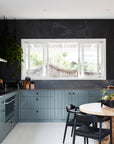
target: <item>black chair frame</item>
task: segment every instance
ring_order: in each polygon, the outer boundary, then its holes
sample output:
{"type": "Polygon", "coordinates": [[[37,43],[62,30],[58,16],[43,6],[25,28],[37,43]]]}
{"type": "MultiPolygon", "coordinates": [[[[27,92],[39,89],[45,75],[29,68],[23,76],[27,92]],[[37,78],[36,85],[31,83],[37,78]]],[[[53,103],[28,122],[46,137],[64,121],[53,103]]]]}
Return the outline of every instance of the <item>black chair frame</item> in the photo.
{"type": "Polygon", "coordinates": [[[85,143],[89,144],[88,143],[88,138],[96,139],[99,140],[99,144],[101,144],[101,141],[102,139],[110,134],[110,144],[112,144],[112,118],[110,117],[101,116],[89,115],[85,115],[81,114],[81,115],[75,112],[72,111],[70,112],[75,113],[74,127],[73,140],[73,144],[75,144],[75,137],[76,135],[84,137],[84,144],[87,144],[85,143]],[[108,121],[109,119],[110,123],[110,129],[102,129],[102,124],[104,121],[108,121]],[[94,132],[94,130],[98,132],[95,134],[99,134],[97,135],[93,134],[95,135],[87,134],[86,132],[84,133],[83,129],[85,128],[83,127],[88,127],[88,130],[90,130],[90,132],[94,132]],[[83,123],[83,122],[87,123],[91,123],[94,125],[90,126],[84,125],[80,127],[77,129],[76,130],[77,124],[79,122],[83,123]],[[96,123],[99,123],[100,124],[99,128],[96,127],[96,123]]]}

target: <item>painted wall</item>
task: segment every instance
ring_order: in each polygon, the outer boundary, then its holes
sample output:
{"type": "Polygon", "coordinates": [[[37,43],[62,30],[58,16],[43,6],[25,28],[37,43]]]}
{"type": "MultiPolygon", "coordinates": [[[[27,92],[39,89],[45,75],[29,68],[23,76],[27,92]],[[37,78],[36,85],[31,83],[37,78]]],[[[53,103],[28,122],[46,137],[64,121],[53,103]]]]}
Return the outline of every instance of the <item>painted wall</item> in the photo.
{"type": "MultiPolygon", "coordinates": [[[[7,26],[4,30],[4,21],[0,20],[0,34],[2,34],[7,28],[7,31],[8,35],[13,36],[14,34],[14,27],[15,25],[16,34],[16,38],[20,45],[21,43],[21,39],[26,38],[24,39],[31,38],[29,39],[46,38],[55,38],[53,39],[60,38],[106,38],[106,47],[107,45],[106,53],[106,57],[107,57],[106,61],[106,65],[107,81],[57,81],[36,81],[36,84],[38,88],[42,88],[53,87],[57,88],[61,87],[66,88],[72,88],[77,87],[81,88],[88,87],[103,87],[108,84],[113,84],[113,81],[108,81],[114,79],[114,68],[113,64],[114,60],[114,20],[96,20],[92,19],[90,20],[16,20],[14,26],[14,20],[8,20],[7,22],[7,26]]],[[[15,66],[11,67],[8,67],[7,64],[1,63],[0,66],[0,77],[5,79],[8,80],[20,80],[21,78],[21,71],[19,71],[16,77],[12,79],[12,74],[15,69],[15,66]]]]}

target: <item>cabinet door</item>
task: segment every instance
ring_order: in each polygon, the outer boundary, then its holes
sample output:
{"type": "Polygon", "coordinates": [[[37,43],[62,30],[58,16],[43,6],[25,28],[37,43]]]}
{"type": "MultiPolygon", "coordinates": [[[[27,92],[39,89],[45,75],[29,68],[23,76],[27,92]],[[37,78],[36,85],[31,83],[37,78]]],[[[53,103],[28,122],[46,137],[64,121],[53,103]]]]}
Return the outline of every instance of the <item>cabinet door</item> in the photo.
{"type": "Polygon", "coordinates": [[[88,92],[89,98],[89,102],[97,102],[101,100],[101,91],[99,90],[89,90],[88,92]]]}
{"type": "Polygon", "coordinates": [[[82,105],[83,104],[88,103],[89,100],[88,95],[88,90],[79,90],[78,102],[78,106],[82,105]]]}
{"type": "Polygon", "coordinates": [[[36,107],[41,108],[47,109],[50,108],[54,109],[54,97],[50,96],[45,97],[43,96],[41,97],[39,97],[38,104],[39,105],[36,107]]]}
{"type": "Polygon", "coordinates": [[[0,99],[0,127],[2,127],[5,123],[5,106],[4,99],[0,99]]]}
{"type": "Polygon", "coordinates": [[[19,97],[17,92],[15,99],[15,121],[18,122],[19,116],[19,97]]]}
{"type": "Polygon", "coordinates": [[[71,104],[76,105],[74,106],[79,106],[79,95],[78,90],[72,90],[71,93],[71,104]]]}
{"type": "Polygon", "coordinates": [[[55,108],[57,109],[58,108],[65,109],[67,105],[72,103],[72,99],[71,95],[72,97],[71,91],[67,90],[55,90],[55,108]]]}
{"type": "Polygon", "coordinates": [[[66,109],[55,109],[55,120],[58,121],[65,121],[67,117],[67,114],[66,109]]]}
{"type": "Polygon", "coordinates": [[[40,97],[54,97],[54,90],[50,90],[46,89],[44,90],[39,90],[38,92],[40,97]]]}
{"type": "Polygon", "coordinates": [[[41,121],[50,120],[54,120],[54,110],[52,109],[21,109],[20,112],[20,121],[31,121],[29,122],[36,121],[41,121]]]}
{"type": "Polygon", "coordinates": [[[5,136],[5,108],[4,99],[0,99],[0,143],[2,141],[5,136]]]}

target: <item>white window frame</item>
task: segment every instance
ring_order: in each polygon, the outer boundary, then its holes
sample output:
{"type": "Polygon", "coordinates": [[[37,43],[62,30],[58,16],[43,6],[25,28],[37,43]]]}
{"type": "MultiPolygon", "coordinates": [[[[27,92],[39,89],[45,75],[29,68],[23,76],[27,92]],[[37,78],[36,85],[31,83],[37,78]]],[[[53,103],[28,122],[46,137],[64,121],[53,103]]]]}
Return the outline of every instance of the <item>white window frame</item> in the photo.
{"type": "MultiPolygon", "coordinates": [[[[101,54],[102,54],[102,62],[104,66],[102,70],[102,71],[104,75],[104,77],[102,78],[95,77],[93,78],[94,77],[88,78],[90,77],[81,78],[80,76],[77,78],[56,78],[44,77],[46,78],[41,77],[37,79],[34,80],[106,80],[106,39],[102,38],[104,39],[101,38],[97,39],[91,38],[93,39],[21,39],[21,45],[23,49],[23,59],[25,56],[25,48],[26,44],[37,43],[43,43],[64,42],[71,43],[78,42],[79,44],[82,43],[86,43],[90,42],[89,43],[93,42],[94,44],[94,42],[98,44],[99,42],[103,42],[103,50],[101,54]]],[[[21,75],[21,79],[24,80],[25,78],[25,74],[23,70],[24,66],[26,65],[25,62],[22,62],[21,75]]],[[[77,48],[79,49],[78,52],[78,57],[79,55],[78,62],[78,67],[80,64],[80,46],[77,48]]],[[[30,56],[30,52],[28,49],[28,53],[30,56]]],[[[99,59],[97,56],[97,61],[98,63],[99,59]]],[[[48,53],[48,47],[47,49],[47,55],[48,53]]],[[[30,60],[28,60],[28,63],[30,63],[30,60]]],[[[80,70],[78,70],[78,73],[80,73],[80,70]]],[[[97,70],[98,68],[99,64],[98,66],[97,64],[97,70]]],[[[99,53],[100,52],[96,53],[99,54],[99,53]]],[[[99,52],[99,49],[98,50],[99,52]]],[[[30,67],[29,68],[30,70],[30,67]]],[[[98,74],[98,71],[97,72],[98,74]]]]}

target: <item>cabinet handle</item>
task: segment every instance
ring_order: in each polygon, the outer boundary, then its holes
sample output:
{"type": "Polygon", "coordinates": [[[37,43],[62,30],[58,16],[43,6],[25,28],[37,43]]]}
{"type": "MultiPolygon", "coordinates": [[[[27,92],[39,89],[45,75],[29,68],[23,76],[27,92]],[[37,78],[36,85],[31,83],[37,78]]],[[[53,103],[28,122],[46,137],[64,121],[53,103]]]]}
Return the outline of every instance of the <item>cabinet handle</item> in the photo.
{"type": "Polygon", "coordinates": [[[39,95],[38,91],[36,94],[39,95]]]}
{"type": "Polygon", "coordinates": [[[36,110],[37,113],[40,111],[36,110]]]}
{"type": "Polygon", "coordinates": [[[4,108],[2,111],[5,112],[4,108]]]}
{"type": "Polygon", "coordinates": [[[74,95],[75,95],[74,91],[73,94],[74,95]]]}
{"type": "Polygon", "coordinates": [[[69,95],[71,95],[71,92],[69,92],[69,95]]]}
{"type": "Polygon", "coordinates": [[[37,101],[40,99],[36,98],[36,102],[37,101]]]}
{"type": "Polygon", "coordinates": [[[3,104],[4,103],[4,99],[1,103],[3,104]]]}

